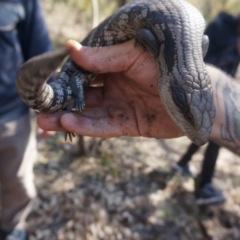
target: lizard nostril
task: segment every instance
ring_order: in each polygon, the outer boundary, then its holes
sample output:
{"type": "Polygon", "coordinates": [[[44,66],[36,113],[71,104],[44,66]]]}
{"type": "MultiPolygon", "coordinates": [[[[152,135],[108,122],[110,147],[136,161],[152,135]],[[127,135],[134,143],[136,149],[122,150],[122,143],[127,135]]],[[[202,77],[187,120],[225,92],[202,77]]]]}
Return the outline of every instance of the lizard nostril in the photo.
{"type": "Polygon", "coordinates": [[[193,126],[195,126],[195,123],[194,118],[191,112],[187,112],[184,116],[187,121],[193,126]]]}

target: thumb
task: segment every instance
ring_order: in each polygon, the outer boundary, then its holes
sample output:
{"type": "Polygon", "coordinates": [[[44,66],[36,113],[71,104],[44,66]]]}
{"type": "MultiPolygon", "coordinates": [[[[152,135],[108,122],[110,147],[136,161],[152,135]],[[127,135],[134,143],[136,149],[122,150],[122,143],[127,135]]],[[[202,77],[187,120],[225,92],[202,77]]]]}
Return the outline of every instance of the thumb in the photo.
{"type": "Polygon", "coordinates": [[[66,42],[66,46],[70,51],[70,56],[76,64],[80,65],[80,66],[89,71],[97,73],[120,72],[127,71],[132,65],[136,61],[143,51],[140,47],[135,46],[133,40],[120,44],[104,47],[89,47],[83,46],[75,40],[70,40],[66,42]]]}

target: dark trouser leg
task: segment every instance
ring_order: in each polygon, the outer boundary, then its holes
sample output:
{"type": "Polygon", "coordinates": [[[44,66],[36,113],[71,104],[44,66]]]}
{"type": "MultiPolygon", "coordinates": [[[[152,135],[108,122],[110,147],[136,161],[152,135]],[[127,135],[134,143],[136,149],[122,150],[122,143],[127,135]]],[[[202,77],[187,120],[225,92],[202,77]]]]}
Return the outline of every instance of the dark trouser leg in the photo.
{"type": "Polygon", "coordinates": [[[185,165],[191,160],[192,156],[199,148],[200,147],[192,143],[189,147],[187,151],[183,156],[178,163],[180,165],[185,165]]]}
{"type": "Polygon", "coordinates": [[[28,113],[18,119],[7,123],[0,126],[0,173],[1,193],[0,200],[2,209],[1,210],[0,221],[1,227],[5,230],[10,231],[15,227],[23,227],[26,219],[31,209],[31,204],[32,200],[35,196],[35,188],[33,178],[33,165],[36,158],[36,147],[35,130],[30,121],[30,117],[28,113]]]}
{"type": "Polygon", "coordinates": [[[201,187],[208,183],[211,183],[214,172],[214,170],[216,163],[220,146],[218,145],[213,142],[209,141],[209,144],[206,150],[205,155],[202,166],[202,170],[200,176],[200,187],[201,187]]]}

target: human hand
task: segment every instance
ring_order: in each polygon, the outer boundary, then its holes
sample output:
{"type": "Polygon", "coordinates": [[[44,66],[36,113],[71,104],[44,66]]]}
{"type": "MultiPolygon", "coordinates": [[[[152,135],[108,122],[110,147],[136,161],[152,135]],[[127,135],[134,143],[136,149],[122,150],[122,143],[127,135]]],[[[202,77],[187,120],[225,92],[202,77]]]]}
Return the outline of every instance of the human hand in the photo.
{"type": "Polygon", "coordinates": [[[42,140],[43,139],[49,139],[47,138],[51,137],[55,135],[55,132],[51,131],[45,131],[39,128],[38,127],[37,135],[38,133],[38,138],[42,140]]]}
{"type": "Polygon", "coordinates": [[[80,135],[100,137],[104,138],[124,136],[140,136],[160,138],[172,138],[184,135],[168,115],[162,104],[159,96],[157,84],[158,72],[157,65],[149,53],[138,46],[134,46],[134,41],[130,41],[125,43],[113,46],[97,48],[82,47],[80,44],[74,41],[68,41],[67,46],[71,52],[70,56],[76,63],[85,69],[99,74],[96,80],[97,84],[102,82],[103,86],[91,87],[85,91],[85,109],[83,114],[64,112],[59,112],[52,114],[40,114],[38,118],[38,123],[41,128],[48,131],[66,131],[73,132],[80,135]]]}

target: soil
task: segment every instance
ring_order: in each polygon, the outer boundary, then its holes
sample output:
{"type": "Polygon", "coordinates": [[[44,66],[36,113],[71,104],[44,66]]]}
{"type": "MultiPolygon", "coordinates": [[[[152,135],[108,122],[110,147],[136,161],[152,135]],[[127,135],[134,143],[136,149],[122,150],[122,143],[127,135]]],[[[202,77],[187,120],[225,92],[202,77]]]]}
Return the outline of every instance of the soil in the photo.
{"type": "MultiPolygon", "coordinates": [[[[198,240],[212,239],[221,240],[240,239],[240,181],[239,177],[240,167],[240,158],[224,148],[221,148],[214,177],[214,185],[223,192],[227,199],[225,203],[206,207],[198,207],[195,202],[194,191],[194,179],[184,177],[173,171],[172,167],[182,155],[191,142],[185,137],[172,140],[160,140],[144,138],[134,138],[124,137],[105,140],[84,137],[87,155],[83,156],[77,156],[77,143],[65,143],[63,134],[57,134],[50,138],[39,141],[39,159],[35,167],[36,183],[38,194],[33,210],[29,218],[29,226],[32,232],[30,240],[72,240],[124,239],[155,240],[187,240],[191,239],[198,240]]],[[[192,171],[196,176],[201,168],[202,159],[206,145],[194,155],[190,165],[192,171]]]]}

